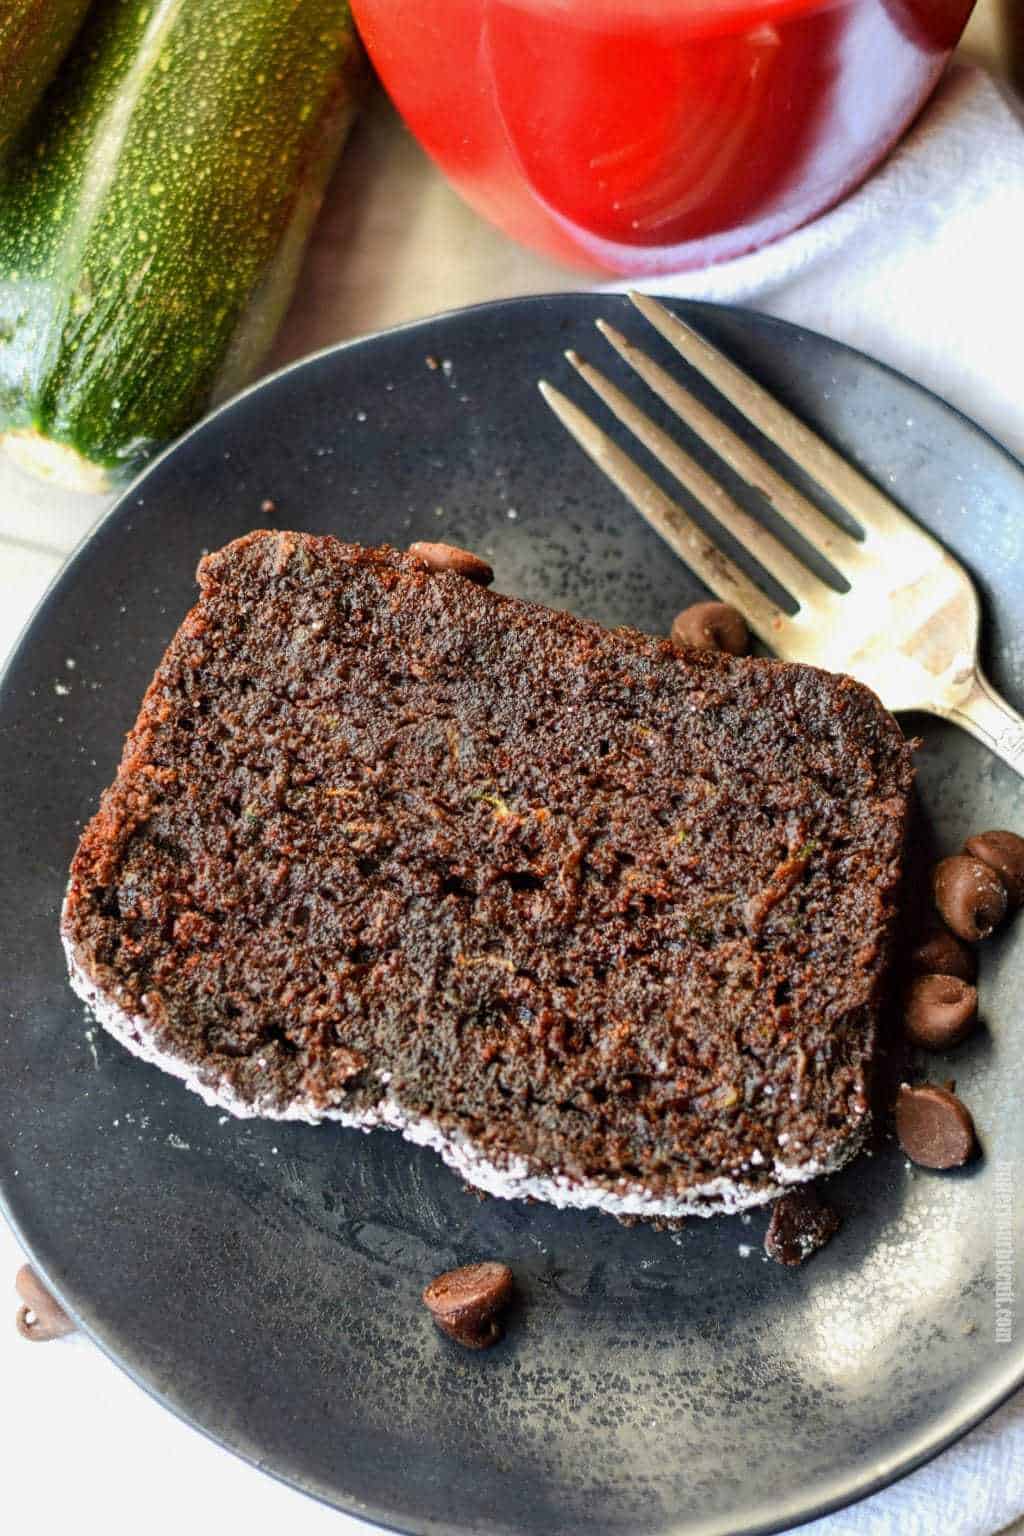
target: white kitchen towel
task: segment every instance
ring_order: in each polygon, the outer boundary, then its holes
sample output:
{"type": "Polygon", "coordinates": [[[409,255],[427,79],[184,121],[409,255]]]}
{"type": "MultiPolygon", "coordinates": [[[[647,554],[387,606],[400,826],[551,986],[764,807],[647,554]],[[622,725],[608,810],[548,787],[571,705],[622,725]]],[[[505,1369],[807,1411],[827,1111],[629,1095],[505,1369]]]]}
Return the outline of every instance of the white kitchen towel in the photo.
{"type": "Polygon", "coordinates": [[[830,1516],[800,1528],[810,1536],[941,1536],[993,1536],[1004,1531],[1019,1536],[1018,1522],[1024,1519],[1024,1394],[1020,1393],[949,1450],[886,1490],[830,1516]]]}
{"type": "Polygon", "coordinates": [[[1024,459],[1024,388],[1021,383],[1024,342],[1024,123],[1019,106],[979,68],[955,63],[907,137],[863,187],[829,213],[778,243],[700,274],[647,279],[641,284],[615,284],[721,302],[743,303],[822,332],[885,361],[948,399],[1024,459]]]}

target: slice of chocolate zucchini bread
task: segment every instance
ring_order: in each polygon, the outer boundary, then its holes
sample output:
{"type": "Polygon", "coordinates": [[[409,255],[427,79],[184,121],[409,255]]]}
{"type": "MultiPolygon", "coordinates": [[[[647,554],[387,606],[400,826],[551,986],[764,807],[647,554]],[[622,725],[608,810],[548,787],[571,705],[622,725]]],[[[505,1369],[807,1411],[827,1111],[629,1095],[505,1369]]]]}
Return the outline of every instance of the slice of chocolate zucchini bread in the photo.
{"type": "Polygon", "coordinates": [[[397,1128],[490,1192],[654,1217],[740,1209],[841,1164],[861,1146],[868,1122],[868,1084],[898,891],[912,770],[898,727],[870,692],[850,679],[799,666],[694,651],[680,656],[665,643],[486,591],[450,571],[432,573],[413,555],[298,534],[256,532],[200,562],[201,599],[182,624],[148,689],[116,775],[75,854],[62,924],[74,987],[118,1040],[232,1113],[397,1128]]]}

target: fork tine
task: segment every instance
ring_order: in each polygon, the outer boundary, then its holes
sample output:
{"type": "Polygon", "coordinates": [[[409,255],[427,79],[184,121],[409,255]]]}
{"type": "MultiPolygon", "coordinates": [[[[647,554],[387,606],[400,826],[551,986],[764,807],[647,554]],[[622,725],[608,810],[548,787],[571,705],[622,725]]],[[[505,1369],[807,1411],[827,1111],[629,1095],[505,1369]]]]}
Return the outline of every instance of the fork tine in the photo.
{"type": "Polygon", "coordinates": [[[538,387],[547,404],[585,452],[679,556],[720,599],[738,607],[755,633],[770,647],[777,648],[784,633],[793,622],[704,534],[700,527],[585,414],[557,389],[542,379],[538,387]]]}
{"type": "Polygon", "coordinates": [[[753,556],[801,605],[814,604],[820,607],[827,602],[833,591],[793,554],[762,524],[750,515],[686,452],[598,370],[586,362],[573,350],[565,354],[570,363],[613,413],[675,477],[753,556]]]}
{"type": "Polygon", "coordinates": [[[630,301],[676,350],[767,437],[775,443],[862,526],[867,537],[874,535],[888,539],[908,536],[935,542],[891,499],[798,418],[692,328],[656,301],[635,291],[629,294],[630,301]]]}
{"type": "Polygon", "coordinates": [[[595,323],[601,334],[647,385],[746,482],[761,491],[779,514],[844,575],[852,576],[864,563],[864,547],[817,508],[697,398],[616,329],[600,319],[595,323]]]}

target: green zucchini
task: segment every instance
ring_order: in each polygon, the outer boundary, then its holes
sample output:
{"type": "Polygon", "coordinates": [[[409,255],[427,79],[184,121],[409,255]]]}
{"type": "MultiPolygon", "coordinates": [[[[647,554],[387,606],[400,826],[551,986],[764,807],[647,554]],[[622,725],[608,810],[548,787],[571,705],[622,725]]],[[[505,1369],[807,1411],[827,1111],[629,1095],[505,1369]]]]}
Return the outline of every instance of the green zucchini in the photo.
{"type": "Polygon", "coordinates": [[[20,147],[0,196],[0,441],[28,468],[71,487],[100,490],[127,473],[251,376],[284,313],[308,233],[367,76],[347,4],[327,0],[98,0],[48,102],[39,141],[20,147]]]}
{"type": "Polygon", "coordinates": [[[90,0],[0,0],[0,157],[5,157],[56,71],[82,21],[90,0]]]}

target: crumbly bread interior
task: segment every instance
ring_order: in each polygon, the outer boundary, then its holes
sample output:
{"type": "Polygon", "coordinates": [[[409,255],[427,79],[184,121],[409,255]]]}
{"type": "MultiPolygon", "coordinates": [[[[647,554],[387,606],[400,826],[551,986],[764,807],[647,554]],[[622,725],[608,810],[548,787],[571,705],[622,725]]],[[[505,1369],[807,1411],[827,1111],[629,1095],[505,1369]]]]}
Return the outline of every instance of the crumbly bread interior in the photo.
{"type": "Polygon", "coordinates": [[[678,657],[667,644],[482,590],[452,573],[430,574],[410,555],[294,533],[255,533],[203,559],[200,598],[174,638],[145,697],[117,774],[75,855],[63,927],[74,967],[101,999],[141,1026],[152,1054],[185,1064],[210,1097],[259,1112],[366,1115],[384,1099],[461,1141],[496,1168],[515,1159],[535,1174],[610,1189],[629,1183],[665,1201],[722,1175],[764,1199],[779,1163],[810,1170],[839,1163],[864,1135],[869,1074],[900,875],[911,775],[909,752],[894,722],[871,693],[851,680],[807,668],[694,651],[678,657]]]}

